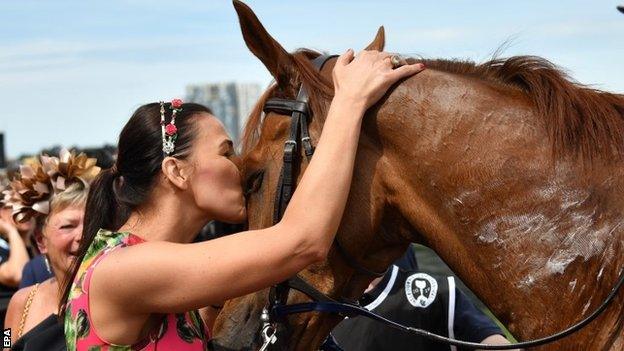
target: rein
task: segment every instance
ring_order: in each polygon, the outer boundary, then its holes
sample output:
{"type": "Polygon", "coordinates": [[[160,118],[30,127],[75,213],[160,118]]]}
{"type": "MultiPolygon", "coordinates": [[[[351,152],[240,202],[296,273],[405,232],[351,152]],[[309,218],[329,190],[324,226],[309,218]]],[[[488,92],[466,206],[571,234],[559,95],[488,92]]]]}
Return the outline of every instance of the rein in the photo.
{"type": "MultiPolygon", "coordinates": [[[[360,316],[377,321],[389,327],[455,346],[488,350],[504,350],[533,347],[550,343],[577,332],[600,315],[614,299],[624,282],[624,268],[620,273],[618,281],[604,301],[593,313],[565,330],[546,337],[508,345],[494,345],[461,341],[429,332],[425,330],[402,325],[379,315],[360,306],[358,302],[342,298],[338,301],[321,292],[298,275],[290,278],[270,288],[268,302],[263,310],[260,318],[262,323],[261,334],[263,341],[260,351],[268,350],[277,340],[277,327],[287,316],[309,312],[317,312],[337,314],[343,317],[353,317],[360,316]],[[288,294],[291,289],[305,294],[312,302],[287,305],[288,294]]],[[[308,105],[309,97],[302,83],[295,100],[276,98],[268,99],[262,111],[291,115],[290,134],[284,146],[283,164],[278,183],[274,206],[273,223],[277,224],[281,219],[296,187],[296,167],[301,165],[301,154],[298,143],[299,141],[309,163],[314,152],[308,129],[308,120],[312,114],[308,105]]],[[[376,278],[384,275],[387,271],[377,272],[362,266],[353,259],[335,237],[333,246],[349,267],[359,274],[376,278]]],[[[326,62],[337,55],[320,55],[311,62],[319,73],[326,62]]],[[[333,341],[330,335],[323,348],[334,350],[342,350],[333,341]]]]}

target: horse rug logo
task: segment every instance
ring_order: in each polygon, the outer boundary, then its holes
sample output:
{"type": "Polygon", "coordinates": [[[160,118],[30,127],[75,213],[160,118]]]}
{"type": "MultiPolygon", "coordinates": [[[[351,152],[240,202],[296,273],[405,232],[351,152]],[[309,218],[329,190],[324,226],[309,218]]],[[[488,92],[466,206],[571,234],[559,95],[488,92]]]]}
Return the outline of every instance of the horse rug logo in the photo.
{"type": "Polygon", "coordinates": [[[429,306],[436,298],[438,287],[437,281],[429,275],[424,273],[417,273],[408,277],[405,282],[405,290],[407,299],[413,307],[424,308],[429,306]]]}

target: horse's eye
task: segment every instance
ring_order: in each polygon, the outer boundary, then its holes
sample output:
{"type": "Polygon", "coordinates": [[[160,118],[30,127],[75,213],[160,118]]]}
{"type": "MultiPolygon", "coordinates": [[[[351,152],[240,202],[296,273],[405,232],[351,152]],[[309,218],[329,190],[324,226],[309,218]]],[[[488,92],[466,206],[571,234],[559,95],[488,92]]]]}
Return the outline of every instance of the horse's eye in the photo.
{"type": "Polygon", "coordinates": [[[263,180],[264,172],[265,171],[261,170],[255,172],[247,179],[245,189],[245,196],[247,196],[259,190],[263,180]]]}

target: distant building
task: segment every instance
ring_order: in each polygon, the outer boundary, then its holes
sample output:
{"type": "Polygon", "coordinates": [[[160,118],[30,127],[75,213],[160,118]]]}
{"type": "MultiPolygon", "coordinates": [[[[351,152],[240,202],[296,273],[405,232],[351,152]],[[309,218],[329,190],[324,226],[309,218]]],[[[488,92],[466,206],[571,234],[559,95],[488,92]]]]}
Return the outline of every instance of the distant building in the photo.
{"type": "Polygon", "coordinates": [[[5,163],[7,163],[5,155],[4,136],[4,132],[0,132],[0,169],[2,169],[6,168],[7,164],[5,163]]]}
{"type": "Polygon", "coordinates": [[[235,142],[239,141],[242,129],[251,111],[261,94],[261,90],[259,84],[244,84],[230,82],[226,83],[207,84],[197,85],[189,85],[186,89],[186,101],[198,103],[208,106],[213,111],[214,115],[223,122],[228,132],[235,142]]]}

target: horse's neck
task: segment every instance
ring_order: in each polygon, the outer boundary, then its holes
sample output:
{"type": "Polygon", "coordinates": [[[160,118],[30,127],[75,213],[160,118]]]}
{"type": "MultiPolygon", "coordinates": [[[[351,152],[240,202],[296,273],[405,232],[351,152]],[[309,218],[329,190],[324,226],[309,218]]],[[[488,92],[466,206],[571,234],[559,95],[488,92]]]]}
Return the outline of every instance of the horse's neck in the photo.
{"type": "MultiPolygon", "coordinates": [[[[508,97],[484,92],[478,87],[449,83],[450,89],[436,90],[434,86],[422,96],[403,97],[410,91],[398,91],[385,107],[380,110],[376,127],[384,146],[383,158],[391,165],[383,170],[388,204],[410,222],[416,234],[409,239],[423,242],[435,250],[464,281],[522,338],[539,336],[568,326],[594,309],[608,293],[624,263],[622,252],[624,233],[622,166],[595,172],[590,178],[583,178],[581,169],[574,162],[551,164],[548,138],[522,100],[513,102],[508,97]]],[[[610,314],[622,311],[622,298],[610,314]]]]}

